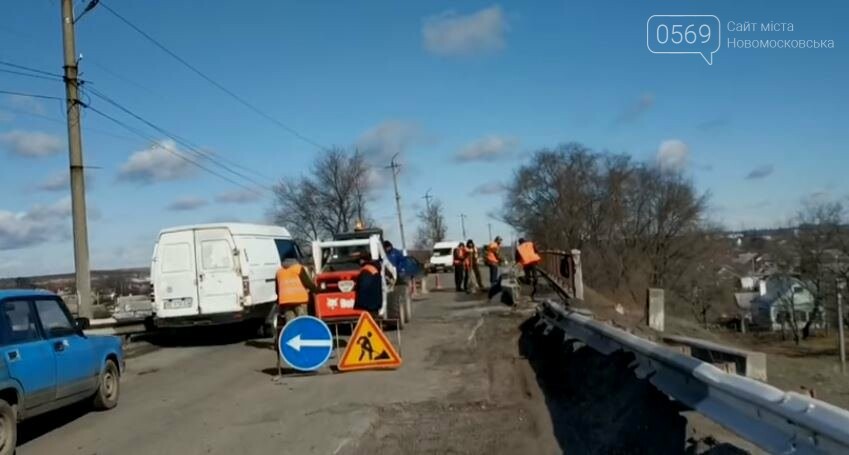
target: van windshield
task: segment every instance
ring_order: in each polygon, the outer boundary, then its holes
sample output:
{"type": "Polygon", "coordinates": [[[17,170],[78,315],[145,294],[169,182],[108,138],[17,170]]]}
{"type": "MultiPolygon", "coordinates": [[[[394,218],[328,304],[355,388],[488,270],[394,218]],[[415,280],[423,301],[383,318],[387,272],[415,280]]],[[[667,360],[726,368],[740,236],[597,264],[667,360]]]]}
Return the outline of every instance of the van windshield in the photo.
{"type": "Polygon", "coordinates": [[[285,259],[298,259],[298,255],[296,247],[294,241],[285,239],[274,239],[275,243],[279,256],[281,264],[285,259]]]}
{"type": "Polygon", "coordinates": [[[450,248],[439,248],[433,250],[433,255],[434,257],[445,256],[451,255],[452,249],[450,248]]]}

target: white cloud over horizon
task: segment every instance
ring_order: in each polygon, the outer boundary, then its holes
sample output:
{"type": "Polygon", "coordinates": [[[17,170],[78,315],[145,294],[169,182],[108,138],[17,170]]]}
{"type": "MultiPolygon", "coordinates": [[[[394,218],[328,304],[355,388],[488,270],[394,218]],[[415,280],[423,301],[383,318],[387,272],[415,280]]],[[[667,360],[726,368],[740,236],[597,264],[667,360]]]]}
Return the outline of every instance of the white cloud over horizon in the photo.
{"type": "Polygon", "coordinates": [[[33,158],[45,157],[57,154],[65,148],[60,137],[48,133],[36,131],[12,130],[4,133],[0,133],[0,143],[7,152],[19,156],[33,158]]]}
{"type": "Polygon", "coordinates": [[[656,154],[656,160],[661,169],[678,171],[685,169],[688,164],[689,156],[689,146],[682,141],[677,139],[670,139],[662,141],[656,154]]]}
{"type": "Polygon", "coordinates": [[[422,27],[423,46],[430,53],[441,56],[463,56],[477,54],[485,54],[497,52],[505,47],[505,35],[509,28],[504,12],[499,5],[494,5],[487,8],[465,15],[452,11],[447,11],[424,19],[422,27]]]}
{"type": "Polygon", "coordinates": [[[157,144],[144,150],[134,152],[125,163],[120,166],[117,179],[121,181],[133,182],[144,185],[158,182],[180,180],[191,176],[195,173],[191,163],[176,155],[181,152],[173,140],[168,139],[161,141],[157,144]]]}
{"type": "Polygon", "coordinates": [[[455,156],[455,160],[461,162],[479,161],[492,162],[511,157],[513,152],[519,141],[514,138],[496,135],[490,135],[474,141],[466,145],[456,152],[455,156]]]}

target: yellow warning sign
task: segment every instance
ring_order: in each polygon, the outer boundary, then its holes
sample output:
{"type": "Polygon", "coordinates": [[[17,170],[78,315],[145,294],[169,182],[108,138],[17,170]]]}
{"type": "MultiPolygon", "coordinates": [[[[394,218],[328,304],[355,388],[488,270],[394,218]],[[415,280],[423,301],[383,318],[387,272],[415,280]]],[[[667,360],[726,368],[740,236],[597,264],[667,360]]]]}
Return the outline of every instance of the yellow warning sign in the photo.
{"type": "Polygon", "coordinates": [[[338,366],[340,371],[346,371],[370,369],[391,369],[399,367],[402,361],[396,350],[368,312],[363,312],[360,317],[338,366]]]}

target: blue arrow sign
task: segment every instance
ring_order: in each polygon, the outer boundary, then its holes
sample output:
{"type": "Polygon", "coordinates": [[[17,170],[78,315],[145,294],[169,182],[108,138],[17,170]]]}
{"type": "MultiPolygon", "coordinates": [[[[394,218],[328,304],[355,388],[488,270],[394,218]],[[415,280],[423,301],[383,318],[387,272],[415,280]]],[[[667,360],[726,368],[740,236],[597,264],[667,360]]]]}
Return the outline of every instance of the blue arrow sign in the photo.
{"type": "Polygon", "coordinates": [[[311,316],[300,316],[287,323],[281,332],[278,342],[281,358],[294,369],[302,371],[313,371],[319,369],[330,357],[333,346],[333,341],[331,333],[327,325],[319,319],[311,316]]]}

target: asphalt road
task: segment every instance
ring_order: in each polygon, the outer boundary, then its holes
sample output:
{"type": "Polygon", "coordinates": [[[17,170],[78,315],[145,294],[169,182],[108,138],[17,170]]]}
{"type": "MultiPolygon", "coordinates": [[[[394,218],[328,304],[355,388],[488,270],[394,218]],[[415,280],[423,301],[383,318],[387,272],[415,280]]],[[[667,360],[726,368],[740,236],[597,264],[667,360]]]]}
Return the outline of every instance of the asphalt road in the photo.
{"type": "MultiPolygon", "coordinates": [[[[589,452],[606,453],[738,453],[739,441],[700,416],[688,414],[630,371],[628,359],[603,356],[587,348],[568,354],[558,342],[536,336],[532,303],[523,300],[515,309],[483,297],[442,290],[414,302],[413,323],[401,332],[403,365],[399,370],[337,373],[326,367],[316,375],[289,373],[277,379],[271,340],[257,340],[210,331],[182,338],[154,340],[160,347],[128,361],[118,408],[96,413],[81,405],[21,423],[18,454],[267,454],[274,453],[364,455],[376,453],[455,453],[484,454],[589,452]]],[[[386,333],[396,343],[395,331],[386,333]]]]}
{"type": "MultiPolygon", "coordinates": [[[[402,332],[401,355],[405,364],[396,371],[333,373],[328,367],[314,375],[289,374],[275,381],[274,356],[269,340],[228,339],[217,345],[216,336],[199,338],[196,346],[166,346],[128,361],[118,408],[104,412],[90,412],[82,406],[41,417],[21,424],[19,454],[151,454],[174,453],[192,454],[337,453],[350,446],[357,446],[361,437],[377,423],[380,408],[400,403],[444,401],[467,381],[459,367],[439,368],[440,357],[432,355],[437,345],[461,348],[472,343],[483,314],[510,311],[502,305],[485,303],[484,299],[447,292],[432,292],[428,297],[414,303],[414,322],[402,332]]],[[[395,332],[389,331],[390,340],[395,340],[395,332]]]]}

